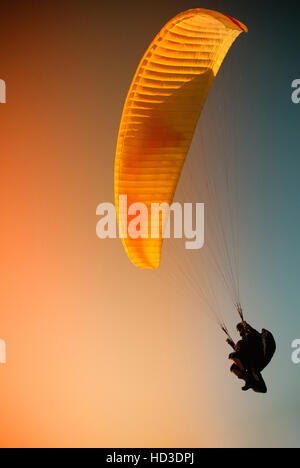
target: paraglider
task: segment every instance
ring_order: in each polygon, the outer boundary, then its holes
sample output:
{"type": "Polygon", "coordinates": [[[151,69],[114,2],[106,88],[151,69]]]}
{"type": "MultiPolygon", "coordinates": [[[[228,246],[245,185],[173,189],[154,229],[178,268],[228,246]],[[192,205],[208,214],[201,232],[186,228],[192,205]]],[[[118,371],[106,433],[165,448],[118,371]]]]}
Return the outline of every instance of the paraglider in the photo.
{"type": "MultiPolygon", "coordinates": [[[[118,137],[115,162],[115,202],[120,234],[125,251],[134,265],[142,269],[157,269],[160,265],[164,229],[159,230],[160,235],[154,238],[150,235],[158,226],[151,226],[151,217],[147,223],[148,235],[130,237],[127,224],[123,221],[128,216],[119,200],[125,195],[129,205],[142,204],[151,213],[151,204],[171,206],[183,167],[193,139],[197,124],[212,85],[226,56],[235,40],[248,29],[241,22],[227,15],[204,9],[194,9],[179,14],[165,25],[150,45],[140,63],[131,84],[124,107],[118,137]]],[[[222,287],[228,291],[232,306],[240,303],[239,278],[238,238],[234,232],[234,211],[231,205],[237,198],[231,189],[238,183],[230,184],[228,172],[232,155],[226,155],[222,142],[221,152],[217,152],[217,163],[211,162],[212,177],[209,173],[207,151],[201,151],[201,170],[197,177],[197,185],[207,188],[209,241],[202,260],[207,256],[209,260],[205,266],[201,280],[198,274],[194,280],[190,271],[182,269],[190,285],[200,292],[228,337],[227,343],[235,350],[229,357],[233,362],[231,370],[239,379],[245,380],[244,391],[251,389],[263,393],[267,391],[261,372],[273,357],[276,347],[275,341],[271,333],[264,330],[260,333],[255,330],[244,320],[241,306],[237,309],[243,321],[237,326],[242,339],[237,344],[233,341],[218,315],[217,292],[222,287]],[[221,210],[217,192],[221,192],[224,185],[226,195],[221,194],[221,200],[227,200],[227,208],[221,210]],[[212,269],[217,273],[217,280],[211,278],[212,269]]],[[[227,98],[223,94],[222,102],[227,98]]],[[[213,135],[216,141],[216,129],[213,135]]],[[[236,144],[236,137],[231,140],[236,144]]]]}

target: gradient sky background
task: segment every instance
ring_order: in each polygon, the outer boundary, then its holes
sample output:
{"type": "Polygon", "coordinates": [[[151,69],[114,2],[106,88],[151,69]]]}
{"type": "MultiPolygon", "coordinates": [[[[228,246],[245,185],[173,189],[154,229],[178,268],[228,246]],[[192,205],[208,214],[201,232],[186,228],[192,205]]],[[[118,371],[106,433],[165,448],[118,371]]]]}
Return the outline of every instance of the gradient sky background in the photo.
{"type": "MultiPolygon", "coordinates": [[[[0,179],[1,220],[0,269],[1,280],[0,337],[7,341],[8,364],[0,367],[0,443],[1,447],[79,446],[118,447],[299,447],[300,411],[300,367],[291,363],[291,341],[300,337],[299,296],[299,156],[298,143],[300,106],[291,104],[291,81],[300,77],[297,46],[299,5],[291,0],[281,9],[276,3],[266,0],[256,9],[247,1],[199,1],[119,2],[46,0],[1,2],[0,53],[0,77],[7,82],[7,104],[0,107],[1,156],[0,179]],[[249,35],[240,38],[231,50],[212,91],[200,126],[211,128],[209,108],[213,109],[218,97],[233,85],[229,78],[231,67],[240,74],[243,84],[238,105],[244,109],[239,123],[242,167],[241,175],[243,218],[242,280],[243,300],[249,319],[259,328],[266,327],[273,330],[279,345],[276,357],[265,373],[269,388],[268,396],[241,393],[239,383],[229,374],[228,351],[216,326],[202,312],[196,296],[191,293],[179,270],[170,272],[169,252],[174,254],[171,244],[165,247],[161,269],[157,272],[139,271],[130,264],[119,240],[100,241],[95,234],[97,205],[103,201],[113,201],[114,154],[123,104],[136,67],[149,43],[167,21],[181,11],[198,7],[215,9],[239,19],[249,27],[249,35]]],[[[191,167],[197,169],[197,134],[190,156],[191,167]]],[[[176,198],[180,199],[188,180],[185,170],[176,198]]],[[[186,250],[178,250],[179,261],[185,262],[186,250]]],[[[227,320],[233,328],[236,318],[233,313],[227,320]]]]}

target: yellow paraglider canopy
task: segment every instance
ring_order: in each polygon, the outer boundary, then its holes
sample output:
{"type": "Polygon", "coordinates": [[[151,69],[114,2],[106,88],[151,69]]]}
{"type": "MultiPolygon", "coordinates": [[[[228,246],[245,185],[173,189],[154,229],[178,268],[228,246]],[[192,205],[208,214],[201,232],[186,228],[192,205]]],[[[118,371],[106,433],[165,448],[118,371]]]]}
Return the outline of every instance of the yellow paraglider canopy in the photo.
{"type": "Polygon", "coordinates": [[[191,143],[196,126],[211,86],[228,51],[235,40],[242,32],[247,32],[247,28],[237,20],[217,12],[203,9],[193,9],[180,14],[166,24],[150,45],[139,65],[131,85],[124,107],[118,138],[115,165],[115,201],[122,241],[129,258],[138,267],[148,269],[159,268],[162,243],[162,234],[157,238],[151,238],[151,222],[149,218],[149,237],[134,239],[129,236],[123,218],[124,213],[120,212],[119,199],[120,195],[126,195],[128,206],[134,203],[142,203],[146,205],[150,214],[152,203],[171,205],[183,165],[191,143]]]}

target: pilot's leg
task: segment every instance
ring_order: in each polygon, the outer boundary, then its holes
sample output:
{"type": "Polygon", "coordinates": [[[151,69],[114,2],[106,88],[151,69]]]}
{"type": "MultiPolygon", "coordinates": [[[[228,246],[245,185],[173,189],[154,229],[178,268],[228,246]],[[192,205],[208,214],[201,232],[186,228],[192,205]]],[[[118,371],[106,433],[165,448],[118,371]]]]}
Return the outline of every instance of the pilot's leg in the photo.
{"type": "Polygon", "coordinates": [[[238,366],[239,365],[233,364],[230,369],[233,374],[239,379],[244,380],[246,380],[246,376],[245,372],[238,366]]]}
{"type": "Polygon", "coordinates": [[[251,371],[251,388],[252,388],[254,392],[259,393],[263,393],[263,394],[267,393],[267,388],[263,378],[260,372],[253,369],[251,371]]]}
{"type": "Polygon", "coordinates": [[[229,355],[229,359],[233,361],[233,362],[241,371],[245,373],[246,372],[245,367],[243,363],[243,354],[238,350],[229,355]]]}

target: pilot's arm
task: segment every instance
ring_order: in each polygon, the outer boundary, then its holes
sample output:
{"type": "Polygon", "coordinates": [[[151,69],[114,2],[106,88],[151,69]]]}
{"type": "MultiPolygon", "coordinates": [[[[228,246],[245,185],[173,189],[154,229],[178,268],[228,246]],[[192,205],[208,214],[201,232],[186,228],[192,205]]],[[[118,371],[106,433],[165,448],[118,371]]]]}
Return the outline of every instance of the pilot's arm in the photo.
{"type": "Polygon", "coordinates": [[[234,351],[236,348],[236,346],[233,340],[229,338],[225,341],[229,344],[229,347],[230,345],[233,349],[234,351]]]}

